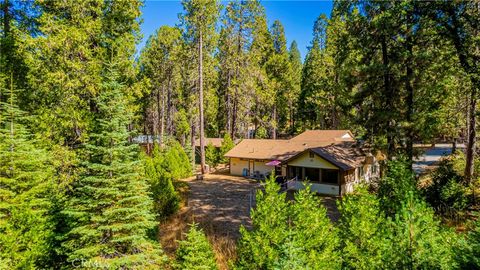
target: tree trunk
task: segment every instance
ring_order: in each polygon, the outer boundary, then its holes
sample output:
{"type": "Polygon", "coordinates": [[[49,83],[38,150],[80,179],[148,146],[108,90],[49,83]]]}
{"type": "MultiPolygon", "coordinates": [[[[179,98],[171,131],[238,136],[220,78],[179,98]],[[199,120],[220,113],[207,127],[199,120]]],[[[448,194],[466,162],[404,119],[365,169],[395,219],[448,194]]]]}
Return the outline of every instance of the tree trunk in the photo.
{"type": "Polygon", "coordinates": [[[172,74],[170,72],[168,80],[167,97],[166,123],[166,127],[167,135],[169,136],[173,136],[173,116],[172,118],[173,113],[172,94],[172,89],[171,78],[172,74]]]}
{"type": "Polygon", "coordinates": [[[232,128],[232,112],[231,97],[230,93],[231,79],[231,74],[230,69],[227,74],[227,79],[226,98],[226,114],[227,112],[226,119],[226,132],[231,136],[233,135],[232,128]]]}
{"type": "Polygon", "coordinates": [[[277,116],[276,104],[275,103],[273,107],[272,118],[272,139],[274,139],[275,140],[277,136],[276,132],[277,118],[276,120],[277,116]]]}
{"type": "Polygon", "coordinates": [[[200,144],[200,156],[201,174],[205,174],[205,149],[204,126],[204,122],[203,99],[203,42],[202,37],[203,33],[200,31],[199,35],[198,46],[199,59],[198,72],[199,78],[198,76],[199,98],[199,110],[200,144]]]}
{"type": "Polygon", "coordinates": [[[413,124],[414,102],[414,90],[412,85],[413,73],[413,68],[412,70],[413,62],[413,51],[411,21],[411,14],[407,14],[407,31],[406,46],[407,54],[406,65],[405,88],[407,92],[407,96],[406,100],[407,106],[407,114],[406,119],[408,124],[407,131],[406,153],[410,169],[412,169],[413,161],[413,146],[414,134],[413,130],[414,122],[413,124]]]}
{"type": "Polygon", "coordinates": [[[192,150],[191,154],[192,168],[194,172],[195,170],[195,166],[196,152],[196,148],[195,144],[196,140],[196,127],[195,120],[193,117],[190,122],[191,130],[190,135],[191,133],[190,140],[191,150],[192,150]]]}
{"type": "Polygon", "coordinates": [[[158,126],[158,132],[159,140],[158,142],[160,146],[162,145],[162,141],[164,133],[164,99],[163,97],[164,87],[162,84],[162,90],[161,92],[159,88],[157,91],[157,102],[158,126]]]}
{"type": "Polygon", "coordinates": [[[469,117],[468,140],[466,150],[466,158],[465,175],[465,179],[469,184],[474,172],[474,160],[475,150],[476,128],[476,105],[477,99],[476,95],[477,95],[475,85],[472,88],[469,106],[469,112],[470,110],[469,117]]]}
{"type": "MultiPolygon", "coordinates": [[[[393,93],[390,81],[389,66],[388,52],[386,40],[386,36],[382,36],[381,43],[382,57],[384,73],[383,78],[384,76],[384,89],[386,101],[386,111],[390,111],[393,110],[393,93]]],[[[395,149],[394,145],[393,124],[393,120],[390,112],[390,119],[388,119],[387,128],[386,133],[387,131],[387,151],[388,159],[392,159],[395,149]]]]}

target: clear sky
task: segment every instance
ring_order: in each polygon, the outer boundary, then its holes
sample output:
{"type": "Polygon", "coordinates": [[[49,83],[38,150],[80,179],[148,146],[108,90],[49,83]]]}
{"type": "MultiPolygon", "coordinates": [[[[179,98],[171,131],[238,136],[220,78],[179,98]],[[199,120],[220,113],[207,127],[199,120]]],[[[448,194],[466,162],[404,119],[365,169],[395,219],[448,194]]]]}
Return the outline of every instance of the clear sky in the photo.
{"type": "MultiPolygon", "coordinates": [[[[299,1],[292,0],[288,1],[261,1],[265,8],[269,24],[270,26],[276,18],[281,21],[284,26],[287,40],[287,48],[292,41],[296,40],[303,59],[307,51],[307,47],[310,43],[312,36],[312,30],[314,21],[320,14],[324,13],[329,17],[333,5],[331,1],[299,1]]],[[[141,29],[143,36],[142,42],[138,46],[138,50],[144,46],[145,42],[152,33],[162,25],[167,25],[174,26],[179,22],[178,18],[178,14],[182,12],[182,7],[180,1],[160,1],[146,0],[143,9],[143,22],[141,29]]]]}

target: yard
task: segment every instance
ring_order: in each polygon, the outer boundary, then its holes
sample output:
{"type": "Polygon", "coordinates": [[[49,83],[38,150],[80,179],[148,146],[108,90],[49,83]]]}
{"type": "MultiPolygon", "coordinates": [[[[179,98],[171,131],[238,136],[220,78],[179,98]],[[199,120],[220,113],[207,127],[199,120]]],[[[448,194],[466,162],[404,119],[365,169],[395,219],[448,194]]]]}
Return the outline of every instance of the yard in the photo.
{"type": "MultiPolygon", "coordinates": [[[[217,257],[217,260],[222,269],[227,269],[228,260],[236,257],[235,247],[236,243],[240,236],[239,229],[242,224],[248,228],[252,224],[249,216],[250,200],[250,195],[260,187],[259,183],[240,177],[232,176],[225,173],[218,174],[209,174],[205,176],[203,181],[198,181],[193,177],[183,181],[188,184],[189,188],[187,199],[184,206],[178,213],[165,222],[160,227],[160,237],[163,248],[167,254],[173,256],[177,245],[177,240],[182,239],[182,233],[188,229],[188,224],[192,222],[198,223],[204,230],[211,241],[217,257]]],[[[330,197],[324,197],[323,200],[328,212],[329,217],[335,221],[338,219],[338,212],[335,203],[336,198],[330,197]]],[[[290,193],[288,197],[293,197],[290,193]]]]}

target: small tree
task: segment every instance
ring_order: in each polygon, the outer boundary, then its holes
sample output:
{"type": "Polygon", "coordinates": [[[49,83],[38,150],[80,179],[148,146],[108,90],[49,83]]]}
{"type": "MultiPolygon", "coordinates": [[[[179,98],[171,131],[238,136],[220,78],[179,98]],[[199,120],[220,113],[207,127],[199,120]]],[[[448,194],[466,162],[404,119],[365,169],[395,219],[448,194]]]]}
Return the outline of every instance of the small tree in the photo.
{"type": "Polygon", "coordinates": [[[228,163],[228,157],[227,159],[224,155],[234,147],[235,145],[232,139],[228,133],[226,133],[223,138],[223,140],[220,149],[219,157],[220,161],[219,162],[224,164],[228,163]]]}
{"type": "Polygon", "coordinates": [[[386,233],[383,229],[386,221],[384,215],[380,210],[379,201],[375,195],[369,193],[365,187],[357,187],[354,193],[346,195],[338,204],[339,209],[341,216],[338,226],[339,238],[341,245],[341,251],[343,262],[342,269],[383,269],[383,263],[382,256],[384,249],[388,243],[386,233]]]}
{"type": "Polygon", "coordinates": [[[219,152],[217,148],[210,142],[207,146],[206,149],[205,156],[207,164],[212,165],[210,166],[215,167],[218,165],[219,161],[219,152]]]}
{"type": "Polygon", "coordinates": [[[273,176],[266,180],[265,192],[257,192],[257,208],[251,213],[253,226],[251,231],[241,228],[241,237],[238,254],[239,258],[237,265],[238,269],[339,269],[340,256],[336,250],[338,243],[336,232],[326,215],[326,210],[316,195],[311,192],[309,188],[298,192],[295,196],[295,203],[286,202],[285,193],[280,193],[280,187],[276,184],[273,176]]]}
{"type": "Polygon", "coordinates": [[[50,248],[50,241],[53,236],[53,225],[47,213],[51,208],[54,191],[54,173],[50,153],[41,147],[39,143],[29,132],[25,125],[29,120],[22,111],[17,108],[12,86],[8,102],[0,103],[0,269],[29,269],[42,268],[42,262],[49,256],[50,248]]]}
{"type": "Polygon", "coordinates": [[[290,205],[292,215],[290,221],[291,231],[293,235],[293,240],[296,245],[302,251],[296,255],[305,263],[303,269],[339,269],[340,265],[340,257],[337,248],[339,243],[337,233],[327,216],[327,211],[316,194],[310,191],[310,187],[308,187],[295,193],[295,202],[290,205]]]}
{"type": "Polygon", "coordinates": [[[440,223],[435,217],[432,209],[428,207],[426,203],[418,198],[414,193],[410,192],[405,195],[400,208],[393,219],[390,219],[387,223],[387,229],[389,234],[394,242],[390,245],[385,254],[386,258],[384,268],[389,269],[453,269],[455,265],[452,248],[458,243],[455,234],[449,230],[442,227],[440,223]]]}
{"type": "Polygon", "coordinates": [[[251,214],[252,222],[252,230],[247,230],[243,225],[240,229],[241,237],[238,248],[238,260],[237,267],[240,269],[272,269],[282,256],[283,245],[288,238],[288,211],[290,210],[286,201],[286,193],[280,193],[280,188],[276,183],[272,175],[266,182],[265,191],[259,191],[256,195],[256,208],[252,210],[251,214]]]}
{"type": "Polygon", "coordinates": [[[189,269],[190,270],[214,270],[218,269],[216,262],[214,253],[212,248],[207,238],[202,230],[198,228],[197,224],[194,223],[190,225],[189,231],[186,235],[186,239],[179,242],[179,246],[177,251],[176,258],[175,268],[179,270],[189,269]]]}
{"type": "Polygon", "coordinates": [[[378,190],[378,197],[380,200],[380,205],[383,211],[389,216],[393,217],[397,211],[401,208],[407,194],[411,193],[417,197],[418,194],[415,177],[407,161],[403,159],[388,161],[386,175],[380,180],[378,190]]]}
{"type": "Polygon", "coordinates": [[[166,164],[165,159],[168,157],[162,153],[157,145],[155,145],[151,157],[145,157],[145,174],[148,180],[150,195],[154,204],[154,211],[160,218],[169,216],[178,210],[180,198],[174,188],[171,174],[166,169],[166,164]]]}

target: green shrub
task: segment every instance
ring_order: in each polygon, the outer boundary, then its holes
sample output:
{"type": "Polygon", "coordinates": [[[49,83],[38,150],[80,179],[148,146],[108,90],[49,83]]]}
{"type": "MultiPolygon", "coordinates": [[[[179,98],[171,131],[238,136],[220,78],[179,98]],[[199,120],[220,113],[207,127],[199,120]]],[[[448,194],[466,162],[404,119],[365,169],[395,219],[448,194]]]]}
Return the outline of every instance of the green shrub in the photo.
{"type": "Polygon", "coordinates": [[[179,242],[179,246],[176,253],[176,259],[175,268],[179,270],[214,270],[218,269],[216,262],[214,253],[212,248],[207,238],[201,229],[198,228],[197,224],[193,223],[190,227],[189,231],[186,235],[186,239],[179,242]]]}
{"type": "Polygon", "coordinates": [[[456,255],[460,270],[461,269],[480,269],[480,213],[477,213],[476,219],[477,220],[471,223],[472,227],[470,231],[463,238],[462,236],[462,241],[460,246],[457,250],[457,254],[456,255]]]}
{"type": "Polygon", "coordinates": [[[380,200],[381,209],[389,216],[393,216],[401,207],[402,203],[405,199],[405,196],[410,192],[414,194],[417,194],[416,182],[415,177],[408,163],[405,159],[399,158],[401,159],[389,161],[387,164],[387,168],[385,176],[378,182],[378,197],[380,200]]]}
{"type": "Polygon", "coordinates": [[[458,166],[462,159],[463,159],[461,154],[456,154],[441,161],[438,167],[432,174],[432,183],[423,189],[423,193],[428,203],[440,214],[444,215],[451,212],[457,212],[465,210],[470,204],[470,199],[468,193],[468,187],[463,182],[462,172],[460,172],[458,166]]]}

